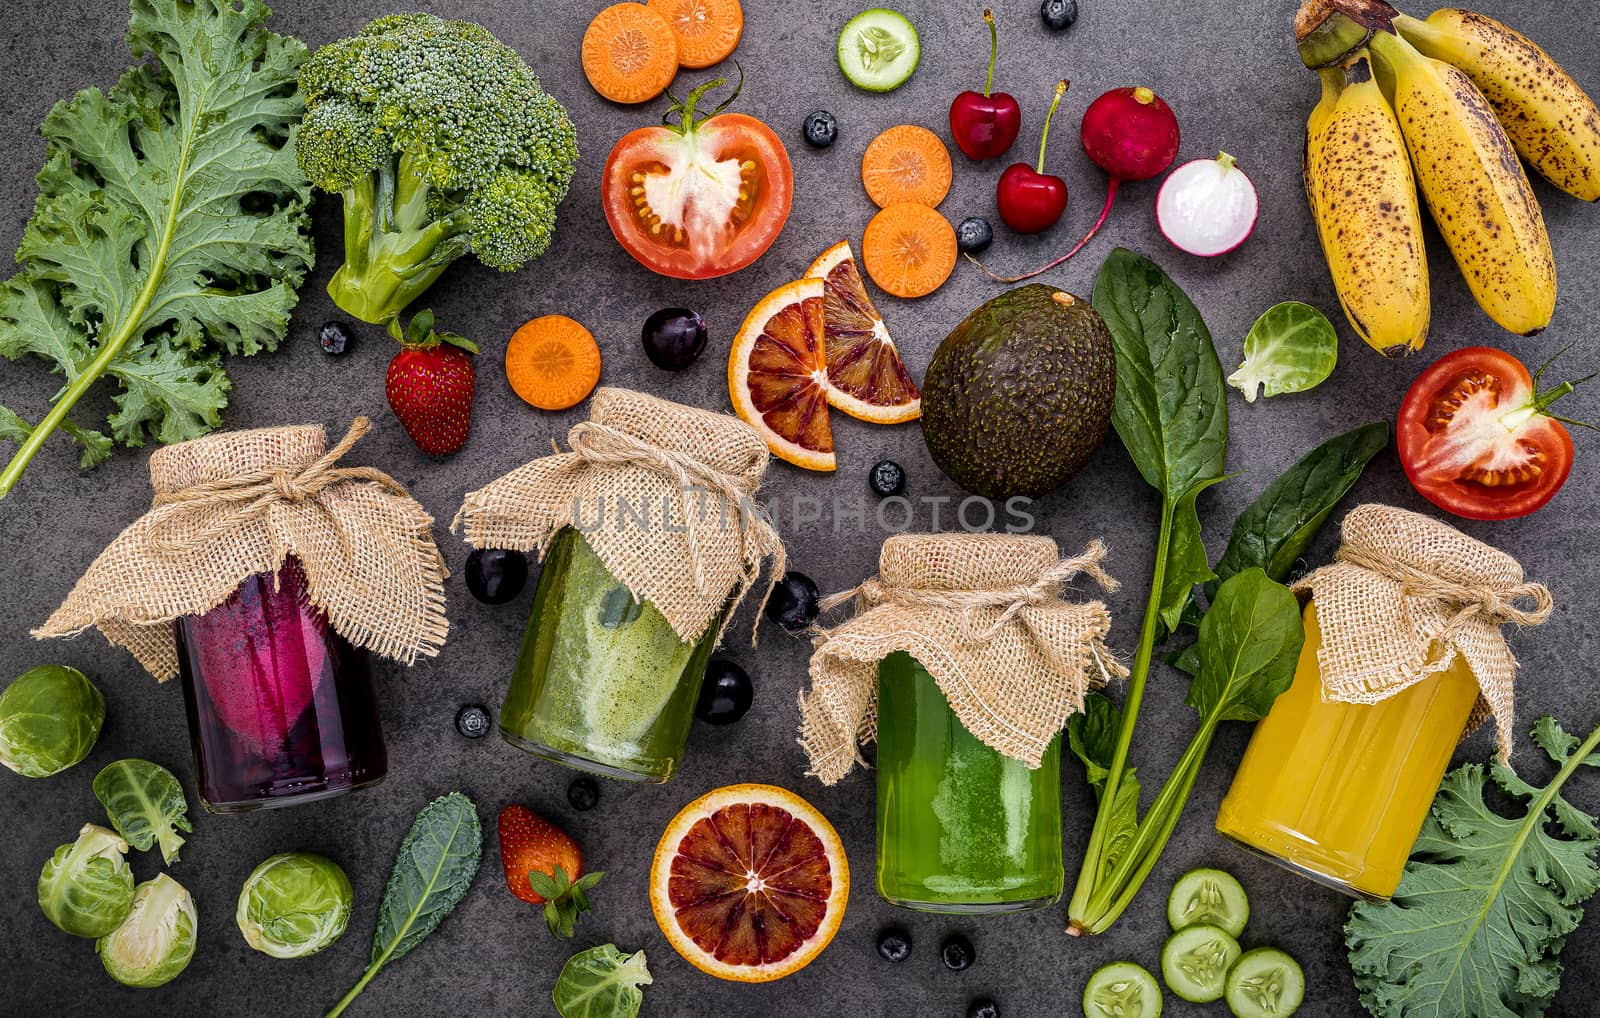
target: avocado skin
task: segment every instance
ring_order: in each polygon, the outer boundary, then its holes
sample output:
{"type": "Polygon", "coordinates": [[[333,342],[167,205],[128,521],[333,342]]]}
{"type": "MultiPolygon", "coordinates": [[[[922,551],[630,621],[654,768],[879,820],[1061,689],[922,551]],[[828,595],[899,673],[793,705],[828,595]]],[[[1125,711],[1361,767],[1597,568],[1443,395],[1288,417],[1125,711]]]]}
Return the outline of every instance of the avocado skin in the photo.
{"type": "Polygon", "coordinates": [[[1089,301],[1039,283],[1004,292],[970,313],[940,345],[924,378],[921,426],[933,461],[956,483],[975,494],[994,499],[1038,496],[1057,488],[1078,472],[1101,444],[1111,420],[1116,382],[1115,348],[1108,329],[1089,301]]]}

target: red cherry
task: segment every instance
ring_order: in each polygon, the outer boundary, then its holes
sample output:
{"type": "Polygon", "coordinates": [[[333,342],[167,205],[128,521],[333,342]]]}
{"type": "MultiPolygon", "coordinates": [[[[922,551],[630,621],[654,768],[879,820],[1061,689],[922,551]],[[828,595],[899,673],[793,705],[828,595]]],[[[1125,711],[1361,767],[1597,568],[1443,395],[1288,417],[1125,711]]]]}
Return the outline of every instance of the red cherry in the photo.
{"type": "Polygon", "coordinates": [[[1000,178],[997,187],[997,203],[1002,220],[1015,231],[1022,233],[1039,233],[1053,226],[1064,212],[1068,199],[1067,184],[1059,177],[1044,173],[1044,160],[1050,123],[1068,84],[1064,80],[1058,84],[1041,136],[1039,160],[1036,168],[1018,162],[1006,169],[1000,178]]]}
{"type": "Polygon", "coordinates": [[[949,118],[952,136],[960,150],[971,160],[984,160],[999,157],[1009,149],[1019,133],[1021,122],[1020,105],[1014,96],[1003,92],[994,92],[992,88],[997,49],[997,32],[992,11],[984,10],[984,19],[991,35],[991,48],[984,92],[980,93],[971,90],[963,91],[952,101],[949,118]]]}

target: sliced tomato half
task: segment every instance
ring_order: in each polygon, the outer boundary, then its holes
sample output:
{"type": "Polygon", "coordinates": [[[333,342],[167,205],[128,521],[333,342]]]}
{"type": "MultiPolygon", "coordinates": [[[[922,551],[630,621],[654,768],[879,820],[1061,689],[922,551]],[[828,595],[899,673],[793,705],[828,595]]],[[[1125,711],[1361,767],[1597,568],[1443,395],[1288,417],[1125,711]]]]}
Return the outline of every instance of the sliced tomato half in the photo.
{"type": "Polygon", "coordinates": [[[1552,402],[1573,391],[1570,382],[1540,392],[1537,377],[1511,354],[1494,348],[1474,347],[1451,352],[1434,363],[1413,383],[1402,404],[1397,427],[1398,450],[1406,474],[1417,491],[1438,506],[1467,519],[1498,520],[1528,515],[1549,502],[1570,475],[1574,446],[1566,426],[1547,412],[1552,402]]]}
{"type": "Polygon", "coordinates": [[[662,275],[684,279],[708,279],[732,273],[753,263],[774,243],[789,216],[794,178],[786,149],[775,133],[758,119],[741,114],[716,112],[697,121],[694,108],[706,91],[723,83],[719,80],[702,85],[668,113],[680,116],[678,125],[641,128],[627,134],[614,145],[604,170],[603,201],[608,222],[619,243],[640,263],[662,275]]]}

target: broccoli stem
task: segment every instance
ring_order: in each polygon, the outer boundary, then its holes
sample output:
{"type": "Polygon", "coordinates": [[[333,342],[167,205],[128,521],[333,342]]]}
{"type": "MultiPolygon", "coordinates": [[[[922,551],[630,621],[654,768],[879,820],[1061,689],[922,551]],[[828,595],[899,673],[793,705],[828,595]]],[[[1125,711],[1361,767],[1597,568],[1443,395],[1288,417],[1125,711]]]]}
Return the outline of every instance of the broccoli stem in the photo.
{"type": "Polygon", "coordinates": [[[448,266],[468,251],[467,217],[458,211],[436,219],[428,206],[432,189],[424,173],[410,154],[403,154],[343,191],[346,260],[330,281],[328,291],[339,308],[363,321],[380,325],[395,318],[435,282],[448,266]]]}

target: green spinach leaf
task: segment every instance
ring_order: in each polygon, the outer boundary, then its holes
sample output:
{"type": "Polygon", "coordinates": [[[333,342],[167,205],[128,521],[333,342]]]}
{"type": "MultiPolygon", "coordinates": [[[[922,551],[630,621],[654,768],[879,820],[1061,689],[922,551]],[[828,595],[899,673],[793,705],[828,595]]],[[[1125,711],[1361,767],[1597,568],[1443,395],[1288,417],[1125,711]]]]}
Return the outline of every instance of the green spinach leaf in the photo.
{"type": "MultiPolygon", "coordinates": [[[[1085,697],[1083,712],[1069,718],[1067,737],[1069,749],[1084,764],[1086,781],[1095,790],[1097,802],[1104,794],[1122,721],[1121,713],[1109,698],[1098,692],[1085,697]]],[[[1135,769],[1130,767],[1126,770],[1117,786],[1116,799],[1108,814],[1111,827],[1108,832],[1104,852],[1107,868],[1114,867],[1133,840],[1138,824],[1138,807],[1140,788],[1135,769]]]]}
{"type": "Polygon", "coordinates": [[[1298,601],[1287,588],[1268,578],[1260,568],[1251,567],[1222,583],[1200,626],[1196,648],[1198,671],[1191,682],[1186,700],[1209,725],[1221,721],[1255,721],[1265,717],[1273,702],[1291,684],[1304,638],[1298,601]]]}
{"type": "Polygon", "coordinates": [[[185,840],[177,831],[192,832],[185,795],[177,778],[165,768],[146,760],[130,758],[116,761],[102,769],[93,781],[93,789],[116,830],[127,843],[143,852],[158,844],[165,863],[170,864],[178,860],[180,848],[185,840]]]}

